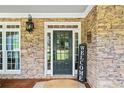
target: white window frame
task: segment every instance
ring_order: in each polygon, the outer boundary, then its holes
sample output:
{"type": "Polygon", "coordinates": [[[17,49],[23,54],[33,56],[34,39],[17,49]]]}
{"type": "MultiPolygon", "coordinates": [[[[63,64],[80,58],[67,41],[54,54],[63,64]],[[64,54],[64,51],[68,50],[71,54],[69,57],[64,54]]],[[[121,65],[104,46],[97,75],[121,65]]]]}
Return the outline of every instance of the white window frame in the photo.
{"type": "Polygon", "coordinates": [[[82,43],[81,42],[81,22],[45,22],[44,25],[45,29],[44,27],[44,34],[45,32],[44,39],[44,49],[45,47],[44,54],[45,52],[44,59],[45,57],[44,73],[45,77],[47,75],[53,76],[53,55],[52,57],[53,53],[52,50],[53,52],[53,30],[68,30],[66,31],[71,30],[72,30],[73,44],[73,54],[72,61],[73,59],[72,72],[72,76],[78,75],[77,74],[77,70],[75,70],[75,33],[78,33],[78,44],[82,43]],[[47,41],[46,43],[47,39],[47,33],[51,33],[51,70],[47,70],[47,41]],[[78,25],[78,28],[48,28],[48,25],[78,25]]]}
{"type": "Polygon", "coordinates": [[[21,42],[21,32],[20,31],[21,27],[20,22],[0,22],[0,25],[3,25],[3,27],[4,28],[0,29],[0,32],[2,32],[2,44],[3,58],[3,68],[4,69],[0,70],[0,74],[20,74],[21,72],[21,47],[20,48],[21,42]],[[19,62],[20,66],[19,68],[20,68],[19,70],[8,70],[7,67],[7,56],[6,43],[6,32],[18,32],[19,34],[19,49],[15,50],[9,50],[12,51],[19,51],[20,59],[20,64],[19,62]],[[7,25],[19,25],[19,28],[6,28],[7,25]]]}

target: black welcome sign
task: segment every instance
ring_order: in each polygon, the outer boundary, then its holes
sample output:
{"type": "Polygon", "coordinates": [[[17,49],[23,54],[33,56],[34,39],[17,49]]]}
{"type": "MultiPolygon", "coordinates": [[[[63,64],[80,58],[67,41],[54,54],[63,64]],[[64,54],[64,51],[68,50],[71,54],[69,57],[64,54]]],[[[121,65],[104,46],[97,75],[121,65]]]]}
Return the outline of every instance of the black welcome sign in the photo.
{"type": "Polygon", "coordinates": [[[78,80],[82,82],[86,82],[86,75],[87,61],[87,47],[86,43],[83,43],[79,45],[79,63],[78,67],[79,65],[78,70],[78,80]]]}

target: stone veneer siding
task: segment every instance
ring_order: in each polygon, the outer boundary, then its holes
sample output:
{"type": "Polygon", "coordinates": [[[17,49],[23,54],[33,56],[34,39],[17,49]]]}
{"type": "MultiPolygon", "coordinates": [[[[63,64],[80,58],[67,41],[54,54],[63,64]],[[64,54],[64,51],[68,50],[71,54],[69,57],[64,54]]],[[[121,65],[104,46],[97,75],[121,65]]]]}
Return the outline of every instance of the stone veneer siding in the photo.
{"type": "MultiPolygon", "coordinates": [[[[97,62],[96,57],[97,59],[96,52],[96,43],[97,45],[96,40],[96,26],[97,22],[96,24],[96,19],[97,15],[96,17],[96,11],[97,7],[94,7],[87,16],[85,20],[85,31],[88,32],[86,33],[91,32],[91,43],[87,43],[87,49],[88,47],[87,52],[87,79],[91,86],[92,87],[96,87],[97,85],[97,74],[98,76],[97,71],[97,62]]],[[[88,36],[87,38],[89,38],[88,36]]]]}
{"type": "Polygon", "coordinates": [[[93,87],[124,87],[124,6],[96,6],[89,14],[86,19],[85,25],[87,25],[87,31],[91,31],[92,35],[92,42],[90,43],[88,43],[88,79],[90,83],[93,87]]]}
{"type": "Polygon", "coordinates": [[[22,18],[18,19],[18,18],[13,19],[9,18],[2,18],[1,20],[0,18],[0,22],[20,22],[21,24],[21,74],[11,74],[7,75],[9,74],[4,74],[0,75],[0,78],[7,78],[11,79],[16,78],[22,78],[20,79],[27,78],[40,78],[44,76],[44,22],[83,22],[81,18],[34,18],[33,21],[35,25],[35,28],[33,32],[31,33],[27,32],[25,29],[25,24],[27,20],[26,18],[22,18]]]}

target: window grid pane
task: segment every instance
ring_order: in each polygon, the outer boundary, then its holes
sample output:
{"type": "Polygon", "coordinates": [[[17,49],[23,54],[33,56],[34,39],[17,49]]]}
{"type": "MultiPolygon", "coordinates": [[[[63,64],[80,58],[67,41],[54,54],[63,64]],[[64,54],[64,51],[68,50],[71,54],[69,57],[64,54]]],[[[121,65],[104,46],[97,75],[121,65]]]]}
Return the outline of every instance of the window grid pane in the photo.
{"type": "Polygon", "coordinates": [[[17,32],[7,32],[6,35],[6,49],[9,50],[15,50],[19,49],[19,33],[17,32]]]}
{"type": "Polygon", "coordinates": [[[8,51],[7,54],[7,69],[10,70],[19,70],[20,68],[19,64],[20,62],[19,55],[20,57],[19,51],[8,51]]]}
{"type": "Polygon", "coordinates": [[[3,28],[3,25],[0,25],[0,29],[3,28]]]}
{"type": "Polygon", "coordinates": [[[19,25],[7,25],[6,28],[11,29],[9,28],[16,29],[14,28],[19,28],[19,25]]]}
{"type": "Polygon", "coordinates": [[[19,32],[6,32],[6,43],[7,57],[7,70],[19,70],[20,68],[20,64],[19,66],[20,62],[20,57],[19,59],[20,56],[19,51],[15,51],[19,49],[19,32]]]}

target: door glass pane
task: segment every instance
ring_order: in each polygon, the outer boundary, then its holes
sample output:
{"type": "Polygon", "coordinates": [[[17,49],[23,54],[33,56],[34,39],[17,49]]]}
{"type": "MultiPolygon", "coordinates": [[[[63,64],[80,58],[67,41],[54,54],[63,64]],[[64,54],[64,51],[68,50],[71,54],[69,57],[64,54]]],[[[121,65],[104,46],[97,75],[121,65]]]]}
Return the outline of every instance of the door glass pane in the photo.
{"type": "Polygon", "coordinates": [[[2,32],[0,32],[0,50],[2,50],[2,32]]]}
{"type": "Polygon", "coordinates": [[[75,69],[78,69],[78,52],[79,54],[78,47],[78,42],[79,44],[78,39],[78,33],[75,33],[75,69]]]}
{"type": "Polygon", "coordinates": [[[70,51],[69,44],[70,43],[69,40],[69,33],[67,32],[57,32],[56,39],[56,49],[57,47],[56,52],[57,50],[56,54],[56,58],[55,56],[56,60],[65,60],[69,59],[70,52],[68,51],[70,51]]]}
{"type": "Polygon", "coordinates": [[[3,64],[2,57],[2,50],[0,53],[0,70],[4,69],[3,68],[3,64]]]}
{"type": "Polygon", "coordinates": [[[0,70],[4,69],[3,68],[3,61],[2,56],[3,58],[2,51],[2,32],[0,32],[0,70]]]}
{"type": "Polygon", "coordinates": [[[51,33],[47,33],[47,69],[50,70],[51,68],[51,33]]]}

